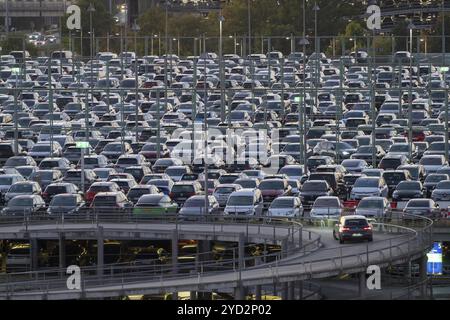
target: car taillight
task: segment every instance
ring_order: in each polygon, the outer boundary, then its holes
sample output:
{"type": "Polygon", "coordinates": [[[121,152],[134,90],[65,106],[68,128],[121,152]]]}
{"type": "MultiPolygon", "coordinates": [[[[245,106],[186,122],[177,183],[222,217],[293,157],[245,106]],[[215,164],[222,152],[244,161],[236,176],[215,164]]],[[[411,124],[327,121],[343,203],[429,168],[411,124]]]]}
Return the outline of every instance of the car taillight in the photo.
{"type": "Polygon", "coordinates": [[[88,200],[92,200],[94,198],[95,194],[94,192],[90,191],[86,193],[86,199],[88,200]]]}
{"type": "Polygon", "coordinates": [[[348,231],[351,229],[347,227],[342,227],[341,231],[348,231]]]}
{"type": "Polygon", "coordinates": [[[392,209],[396,209],[397,207],[397,202],[391,202],[390,205],[392,209]]]}
{"type": "Polygon", "coordinates": [[[43,194],[42,192],[42,197],[44,197],[44,198],[49,196],[49,194],[45,192],[43,194]]]}
{"type": "Polygon", "coordinates": [[[169,196],[172,200],[174,196],[174,193],[170,192],[169,195],[169,196]]]}
{"type": "Polygon", "coordinates": [[[373,229],[369,226],[367,226],[362,229],[366,231],[373,229]]]}

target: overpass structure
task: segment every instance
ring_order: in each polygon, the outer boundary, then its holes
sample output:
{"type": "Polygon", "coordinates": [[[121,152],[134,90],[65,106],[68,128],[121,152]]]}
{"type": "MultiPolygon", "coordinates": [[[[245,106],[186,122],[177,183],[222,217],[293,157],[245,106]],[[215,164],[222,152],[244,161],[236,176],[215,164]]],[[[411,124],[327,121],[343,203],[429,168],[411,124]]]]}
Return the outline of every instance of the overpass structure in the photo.
{"type": "Polygon", "coordinates": [[[18,0],[14,1],[8,0],[0,1],[0,17],[4,17],[7,16],[12,18],[35,17],[64,17],[66,9],[72,2],[68,0],[60,1],[48,1],[50,0],[32,1],[18,0]]]}
{"type": "MultiPolygon", "coordinates": [[[[374,241],[370,243],[339,245],[332,237],[331,229],[324,225],[304,227],[305,221],[287,221],[262,218],[210,217],[206,219],[193,221],[179,221],[175,219],[114,219],[98,216],[81,219],[45,218],[29,220],[4,222],[0,227],[0,239],[28,239],[32,244],[32,256],[36,256],[37,239],[59,239],[61,257],[64,251],[63,239],[98,239],[98,265],[94,268],[82,268],[82,285],[80,290],[68,290],[67,285],[67,276],[64,268],[18,274],[11,274],[0,280],[0,299],[88,299],[140,294],[159,294],[164,292],[234,290],[234,296],[238,299],[243,299],[246,292],[253,291],[257,299],[261,297],[261,287],[275,282],[281,284],[283,299],[294,299],[296,291],[305,280],[321,279],[343,274],[359,274],[361,295],[365,295],[365,280],[366,270],[369,265],[376,265],[381,268],[393,264],[405,263],[420,258],[422,280],[426,279],[426,255],[431,245],[431,220],[423,219],[417,224],[405,226],[405,221],[398,220],[393,223],[374,223],[374,241]],[[172,239],[172,262],[163,266],[148,262],[142,265],[103,265],[103,239],[172,239]],[[179,263],[177,259],[177,245],[179,239],[195,239],[205,244],[212,240],[232,241],[239,243],[230,259],[215,261],[206,258],[212,254],[206,245],[192,263],[179,263]],[[245,246],[251,242],[282,245],[279,253],[269,253],[264,250],[263,254],[250,257],[245,257],[245,246]]],[[[64,267],[62,261],[60,257],[60,267],[64,267]]]]}

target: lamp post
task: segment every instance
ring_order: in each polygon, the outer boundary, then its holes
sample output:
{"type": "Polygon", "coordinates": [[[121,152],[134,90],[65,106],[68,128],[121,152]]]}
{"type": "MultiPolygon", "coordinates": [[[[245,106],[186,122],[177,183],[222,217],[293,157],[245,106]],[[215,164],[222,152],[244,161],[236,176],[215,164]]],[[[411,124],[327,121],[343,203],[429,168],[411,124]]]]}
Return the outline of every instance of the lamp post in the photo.
{"type": "MultiPolygon", "coordinates": [[[[223,68],[223,23],[225,19],[224,18],[222,14],[222,12],[220,12],[219,23],[220,34],[219,45],[219,61],[220,79],[220,83],[221,105],[221,122],[224,122],[225,118],[225,82],[223,68]]],[[[205,111],[205,118],[206,116],[206,109],[205,111]]]]}
{"type": "Polygon", "coordinates": [[[248,8],[247,7],[248,15],[248,55],[251,55],[252,51],[252,47],[251,30],[251,0],[247,0],[247,4],[248,8]]]}
{"type": "Polygon", "coordinates": [[[412,53],[413,49],[412,44],[413,29],[415,29],[414,25],[411,20],[408,26],[408,28],[410,31],[410,48],[411,56],[409,60],[409,85],[408,98],[409,102],[408,107],[408,133],[409,153],[409,157],[411,160],[412,154],[412,53]]]}
{"type": "MultiPolygon", "coordinates": [[[[90,20],[90,64],[91,74],[93,74],[93,40],[93,26],[92,17],[95,10],[94,6],[93,6],[92,2],[91,2],[87,10],[89,12],[90,20]]],[[[89,136],[89,118],[88,120],[89,112],[89,104],[87,100],[86,103],[85,112],[86,138],[88,142],[89,136]]],[[[92,104],[93,102],[93,86],[92,79],[90,79],[91,96],[90,98],[92,104]]]]}
{"type": "MultiPolygon", "coordinates": [[[[315,17],[315,51],[318,55],[320,48],[320,43],[318,37],[318,11],[320,11],[320,7],[317,4],[317,0],[316,0],[313,9],[315,17]]],[[[315,81],[314,89],[315,87],[314,93],[315,97],[314,98],[314,102],[317,108],[318,102],[317,104],[319,77],[319,63],[320,63],[318,59],[316,59],[315,81]]]]}
{"type": "Polygon", "coordinates": [[[416,27],[415,26],[412,22],[413,21],[411,21],[408,26],[408,28],[410,32],[410,52],[412,56],[413,50],[413,31],[416,27]]]}
{"type": "Polygon", "coordinates": [[[135,128],[135,138],[136,144],[138,141],[138,127],[139,105],[139,98],[138,94],[139,94],[138,73],[138,64],[137,43],[137,34],[140,30],[139,26],[135,20],[132,26],[132,30],[134,34],[134,41],[135,61],[134,65],[135,77],[135,107],[136,111],[135,128]]]}
{"type": "Polygon", "coordinates": [[[5,15],[4,26],[6,34],[7,37],[9,33],[9,0],[6,0],[5,3],[5,15]]]}
{"type": "Polygon", "coordinates": [[[93,14],[95,11],[95,9],[92,3],[93,2],[91,2],[87,10],[89,12],[90,22],[90,56],[92,60],[93,54],[93,23],[92,18],[93,14]]]}
{"type": "Polygon", "coordinates": [[[313,8],[315,19],[315,52],[318,53],[319,42],[318,35],[318,11],[320,11],[320,7],[317,5],[317,1],[315,1],[315,4],[313,8]]]}
{"type": "Polygon", "coordinates": [[[302,90],[301,101],[299,101],[298,110],[299,108],[299,125],[300,143],[302,151],[300,158],[306,171],[306,152],[307,154],[305,137],[306,131],[306,110],[305,106],[306,90],[306,85],[305,81],[306,77],[306,46],[309,45],[309,41],[304,37],[300,40],[299,45],[303,46],[303,60],[302,58],[303,66],[303,76],[302,83],[303,81],[302,90]]]}

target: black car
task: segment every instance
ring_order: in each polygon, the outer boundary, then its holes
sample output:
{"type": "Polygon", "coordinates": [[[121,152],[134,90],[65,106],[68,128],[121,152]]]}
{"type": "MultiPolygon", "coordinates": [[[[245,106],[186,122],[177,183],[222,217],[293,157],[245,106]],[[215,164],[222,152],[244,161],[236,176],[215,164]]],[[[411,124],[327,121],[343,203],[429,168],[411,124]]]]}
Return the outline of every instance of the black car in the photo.
{"type": "Polygon", "coordinates": [[[306,206],[311,206],[318,197],[323,196],[330,196],[334,195],[333,189],[330,186],[325,180],[307,180],[303,185],[299,194],[303,205],[306,206]]]}
{"type": "Polygon", "coordinates": [[[389,196],[391,196],[394,191],[399,183],[403,181],[410,181],[411,177],[410,173],[406,170],[389,170],[383,172],[383,177],[389,189],[389,196]]]}
{"type": "Polygon", "coordinates": [[[420,181],[401,181],[397,186],[393,193],[392,197],[394,201],[405,201],[416,198],[423,198],[425,195],[425,189],[420,181]]]}

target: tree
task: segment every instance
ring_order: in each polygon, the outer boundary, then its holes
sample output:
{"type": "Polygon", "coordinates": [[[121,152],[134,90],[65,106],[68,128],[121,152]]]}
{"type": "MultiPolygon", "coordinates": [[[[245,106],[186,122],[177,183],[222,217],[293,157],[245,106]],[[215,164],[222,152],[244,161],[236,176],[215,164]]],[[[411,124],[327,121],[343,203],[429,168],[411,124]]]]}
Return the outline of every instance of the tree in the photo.
{"type": "Polygon", "coordinates": [[[29,52],[31,56],[37,56],[38,52],[37,47],[27,41],[26,42],[25,35],[22,37],[14,36],[10,36],[2,41],[0,41],[0,47],[2,48],[1,52],[4,54],[7,54],[12,51],[22,51],[24,47],[24,41],[25,43],[25,49],[29,52]]]}
{"type": "Polygon", "coordinates": [[[430,36],[428,42],[428,51],[438,53],[442,52],[442,20],[444,16],[445,27],[445,50],[447,53],[450,49],[450,15],[448,14],[443,15],[445,16],[440,15],[437,20],[436,18],[434,25],[431,29],[430,36]]]}
{"type": "MultiPolygon", "coordinates": [[[[92,13],[92,28],[94,32],[94,36],[97,38],[101,37],[104,38],[113,32],[114,24],[114,20],[107,9],[103,0],[79,0],[75,3],[81,8],[81,26],[83,33],[83,50],[82,55],[87,57],[90,53],[90,15],[87,9],[91,3],[94,7],[96,11],[92,13]]],[[[68,37],[69,31],[67,28],[65,23],[62,24],[63,30],[63,35],[68,37]]],[[[61,21],[66,21],[67,17],[66,15],[61,21]]],[[[75,44],[75,48],[80,48],[80,45],[75,44]]],[[[75,31],[72,31],[72,36],[74,36],[75,31]]],[[[103,38],[101,45],[105,43],[103,38]]],[[[80,37],[81,33],[75,37],[80,37]]]]}

